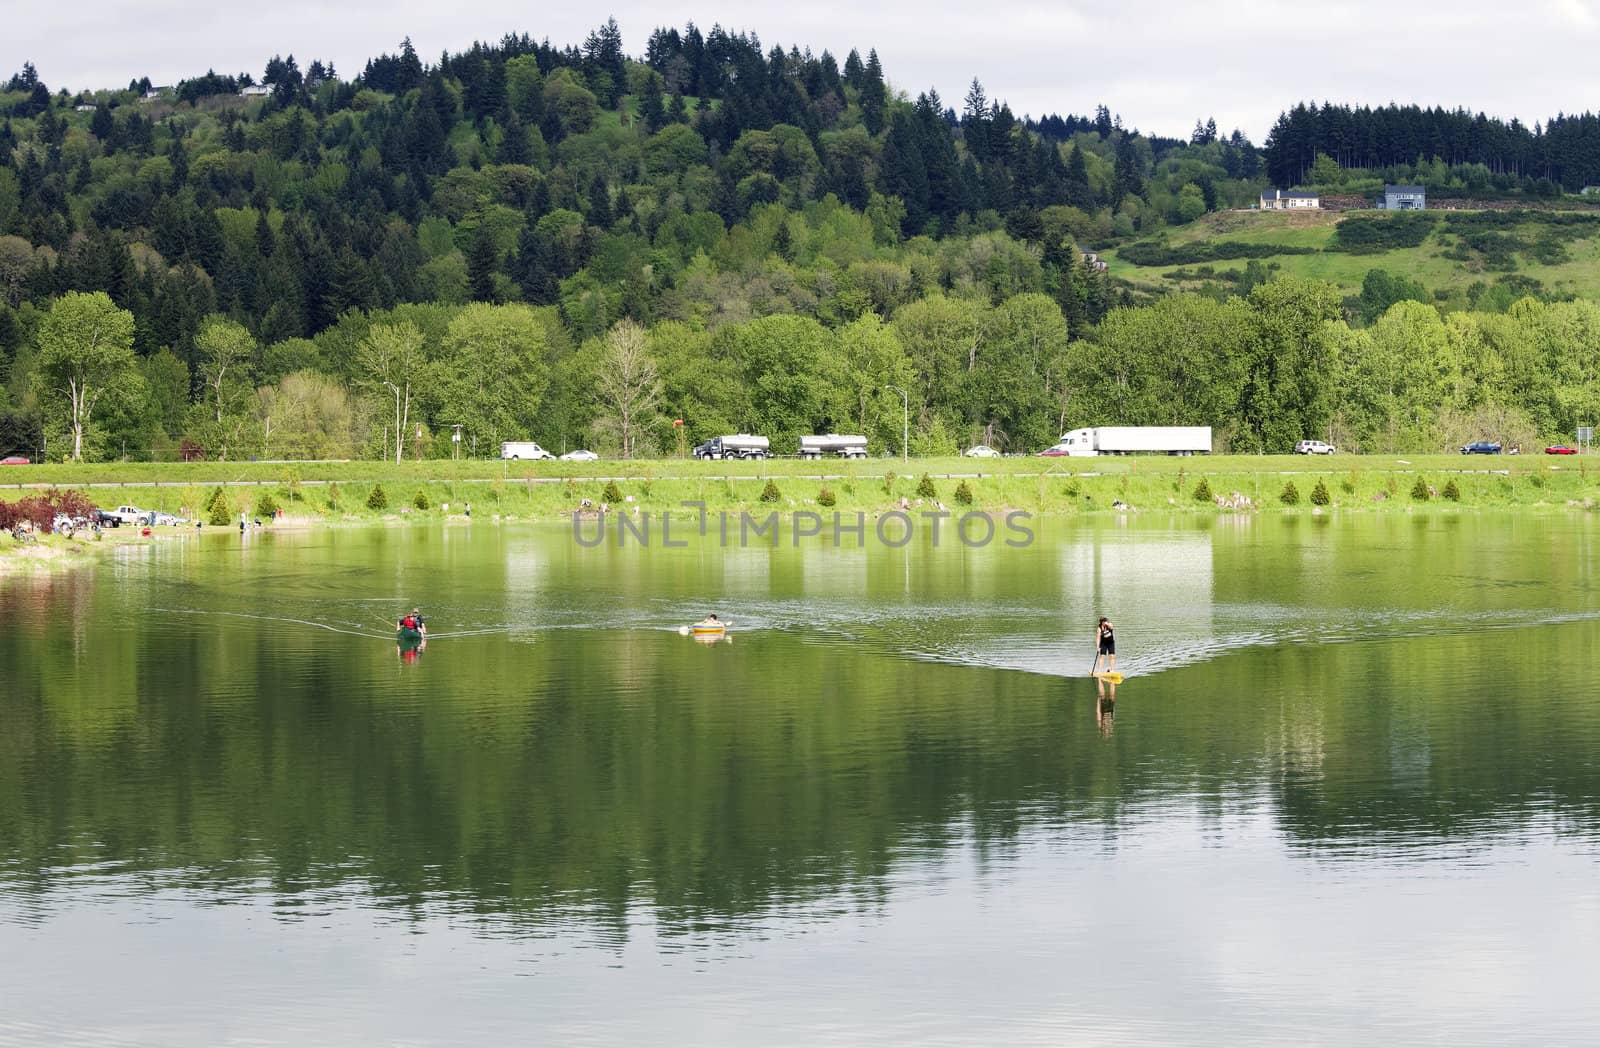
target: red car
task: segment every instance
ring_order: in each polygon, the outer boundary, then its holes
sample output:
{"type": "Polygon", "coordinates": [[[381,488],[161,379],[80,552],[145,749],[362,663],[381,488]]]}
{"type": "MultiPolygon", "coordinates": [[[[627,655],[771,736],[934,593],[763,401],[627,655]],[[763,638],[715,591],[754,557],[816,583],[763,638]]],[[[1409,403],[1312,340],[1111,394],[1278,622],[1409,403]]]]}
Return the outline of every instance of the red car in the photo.
{"type": "Polygon", "coordinates": [[[22,456],[8,456],[0,460],[0,465],[26,465],[30,464],[29,458],[22,456]]]}
{"type": "Polygon", "coordinates": [[[1037,456],[1046,457],[1068,456],[1070,453],[1064,445],[1056,445],[1037,453],[1037,456]]]}
{"type": "Polygon", "coordinates": [[[1569,446],[1561,445],[1555,445],[1545,448],[1545,454],[1554,455],[1572,455],[1577,453],[1576,449],[1569,446]]]}

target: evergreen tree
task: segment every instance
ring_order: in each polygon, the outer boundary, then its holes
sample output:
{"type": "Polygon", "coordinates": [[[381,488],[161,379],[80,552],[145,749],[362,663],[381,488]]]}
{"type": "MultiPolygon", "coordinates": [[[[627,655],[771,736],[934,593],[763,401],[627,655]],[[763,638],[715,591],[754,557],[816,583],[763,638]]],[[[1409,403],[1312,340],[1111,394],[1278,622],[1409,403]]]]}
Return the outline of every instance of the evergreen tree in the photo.
{"type": "Polygon", "coordinates": [[[887,104],[887,89],[880,61],[875,50],[870,50],[866,66],[862,75],[861,100],[863,123],[870,134],[876,135],[883,129],[885,121],[885,108],[887,104]]]}
{"type": "Polygon", "coordinates": [[[474,233],[467,257],[467,270],[469,289],[472,300],[476,302],[496,302],[497,297],[494,277],[498,267],[498,252],[491,229],[481,224],[474,233]]]}

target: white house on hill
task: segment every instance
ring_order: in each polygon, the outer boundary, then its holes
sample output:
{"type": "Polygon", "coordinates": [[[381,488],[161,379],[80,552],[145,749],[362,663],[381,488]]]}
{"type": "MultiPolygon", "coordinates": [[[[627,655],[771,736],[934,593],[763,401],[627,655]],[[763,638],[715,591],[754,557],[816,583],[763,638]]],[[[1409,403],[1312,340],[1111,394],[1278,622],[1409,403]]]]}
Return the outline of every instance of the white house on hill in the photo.
{"type": "Polygon", "coordinates": [[[1259,205],[1261,210],[1286,210],[1317,209],[1321,207],[1319,194],[1308,192],[1292,192],[1274,189],[1261,192],[1259,205]]]}

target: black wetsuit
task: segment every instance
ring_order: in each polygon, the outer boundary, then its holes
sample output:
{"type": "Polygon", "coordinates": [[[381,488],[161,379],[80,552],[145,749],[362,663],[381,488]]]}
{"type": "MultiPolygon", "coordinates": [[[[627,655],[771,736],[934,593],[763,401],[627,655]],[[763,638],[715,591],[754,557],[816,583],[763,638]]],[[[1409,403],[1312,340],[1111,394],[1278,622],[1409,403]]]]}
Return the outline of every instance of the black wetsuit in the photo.
{"type": "Polygon", "coordinates": [[[1115,655],[1114,629],[1109,623],[1099,628],[1099,655],[1115,655]]]}

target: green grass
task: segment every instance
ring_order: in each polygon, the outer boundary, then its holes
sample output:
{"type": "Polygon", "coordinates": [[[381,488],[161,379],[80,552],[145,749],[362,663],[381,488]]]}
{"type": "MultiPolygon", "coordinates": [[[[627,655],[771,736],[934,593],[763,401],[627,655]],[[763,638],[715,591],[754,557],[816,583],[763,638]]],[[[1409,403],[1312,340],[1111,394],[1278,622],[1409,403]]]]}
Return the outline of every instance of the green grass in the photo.
{"type": "MultiPolygon", "coordinates": [[[[1378,267],[1419,280],[1431,290],[1463,291],[1474,282],[1492,283],[1508,272],[1486,268],[1481,259],[1466,261],[1444,257],[1458,240],[1441,225],[1420,246],[1371,254],[1328,253],[1278,256],[1261,260],[1282,276],[1331,281],[1348,294],[1358,293],[1367,271],[1378,267]]],[[[1289,214],[1228,212],[1208,216],[1170,233],[1167,241],[1175,246],[1203,241],[1271,244],[1289,248],[1326,248],[1332,241],[1335,226],[1340,219],[1365,212],[1289,214]]],[[[1539,263],[1518,252],[1513,273],[1538,280],[1550,293],[1592,297],[1600,295],[1600,237],[1567,242],[1569,260],[1555,265],[1539,263]]],[[[1106,253],[1112,275],[1143,287],[1171,289],[1187,285],[1163,277],[1175,269],[1194,270],[1195,266],[1140,267],[1119,260],[1115,249],[1106,253]]],[[[1209,264],[1216,273],[1243,271],[1247,260],[1229,260],[1209,264]]],[[[1527,236],[1537,227],[1536,221],[1517,226],[1514,231],[1527,236]]]]}
{"type": "MultiPolygon", "coordinates": [[[[470,500],[474,519],[561,519],[587,499],[598,507],[613,480],[624,497],[615,509],[676,510],[687,500],[704,501],[712,511],[878,513],[899,507],[904,498],[915,513],[933,509],[935,501],[956,512],[955,488],[964,475],[973,495],[971,510],[1066,515],[1110,511],[1118,500],[1141,512],[1217,513],[1225,510],[1191,497],[1202,477],[1217,496],[1243,495],[1254,512],[1313,513],[1308,496],[1321,478],[1335,503],[1324,512],[1384,512],[1471,507],[1562,507],[1600,500],[1600,470],[1590,469],[1585,458],[1556,460],[1539,455],[1486,457],[1436,456],[1341,456],[1331,459],[1284,456],[1250,456],[981,460],[953,459],[732,463],[669,460],[547,464],[449,461],[270,464],[148,464],[10,467],[3,480],[31,484],[116,484],[87,490],[99,506],[131,505],[193,516],[221,481],[230,518],[255,513],[263,496],[270,496],[291,517],[360,521],[424,522],[458,515],[470,500]],[[1441,494],[1452,477],[1462,493],[1458,503],[1438,497],[1419,503],[1410,496],[1418,477],[1441,494]],[[376,512],[365,505],[375,483],[386,489],[388,508],[376,512]],[[1285,507],[1278,496],[1291,479],[1302,496],[1298,506],[1285,507]],[[916,488],[927,472],[937,495],[919,501],[916,488]],[[759,495],[769,478],[779,489],[778,501],[762,503],[759,495]],[[837,500],[831,510],[816,502],[825,485],[837,500]],[[416,493],[424,493],[429,509],[413,509],[416,493]]],[[[0,499],[21,494],[0,486],[0,499]]]]}

